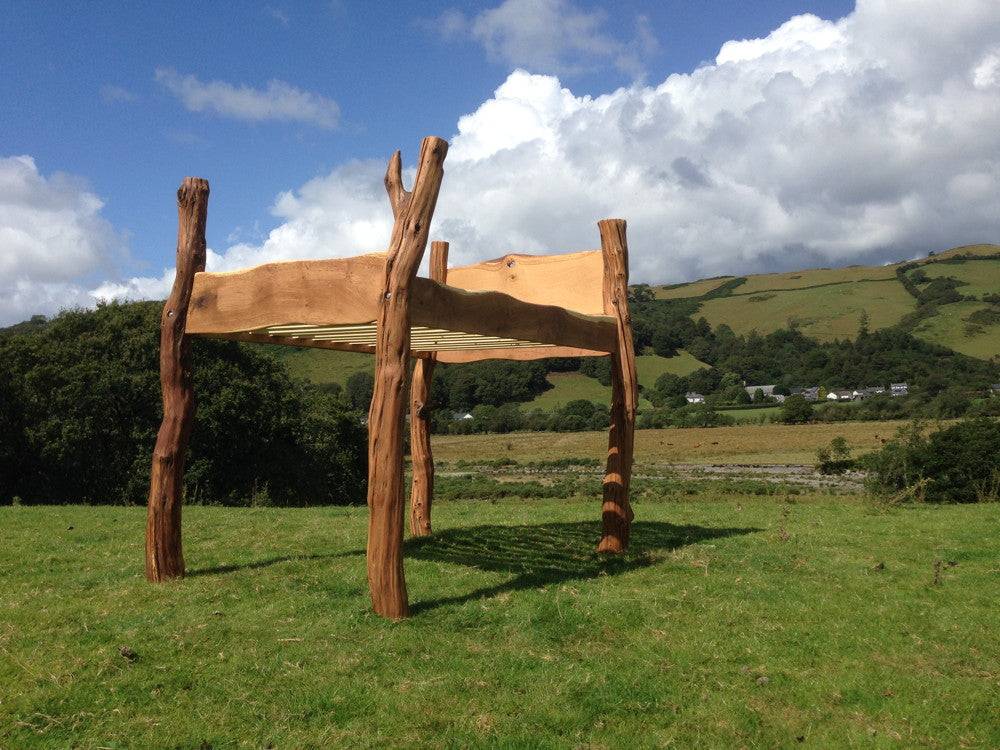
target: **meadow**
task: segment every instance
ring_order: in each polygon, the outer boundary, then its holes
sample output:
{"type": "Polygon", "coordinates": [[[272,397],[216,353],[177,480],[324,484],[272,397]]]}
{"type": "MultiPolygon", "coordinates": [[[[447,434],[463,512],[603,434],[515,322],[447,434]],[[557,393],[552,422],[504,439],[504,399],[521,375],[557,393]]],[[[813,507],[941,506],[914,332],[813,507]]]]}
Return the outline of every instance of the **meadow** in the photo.
{"type": "MultiPolygon", "coordinates": [[[[843,436],[854,452],[873,450],[892,437],[903,421],[873,422],[816,423],[804,425],[746,425],[712,428],[679,428],[637,430],[636,435],[636,460],[639,466],[656,466],[673,463],[715,464],[720,463],[761,464],[811,464],[815,462],[817,449],[828,446],[835,437],[843,436]]],[[[504,435],[488,434],[458,436],[444,435],[434,437],[435,459],[443,461],[476,460],[485,458],[524,461],[564,458],[600,458],[607,447],[607,433],[602,431],[567,433],[521,433],[504,435]]]]}
{"type": "Polygon", "coordinates": [[[821,341],[849,338],[856,336],[862,311],[867,312],[871,330],[893,326],[916,308],[916,301],[895,278],[869,281],[846,281],[822,286],[745,294],[743,287],[738,288],[741,294],[705,300],[697,314],[704,317],[713,327],[726,322],[736,333],[745,334],[755,330],[763,334],[787,327],[793,322],[806,335],[821,341]]]}
{"type": "Polygon", "coordinates": [[[989,309],[984,303],[963,301],[940,306],[936,315],[925,319],[919,323],[913,332],[916,337],[947,347],[966,355],[986,359],[1000,355],[1000,325],[996,324],[985,326],[978,330],[968,330],[970,316],[979,311],[989,309]]]}
{"type": "Polygon", "coordinates": [[[840,497],[763,498],[709,493],[676,502],[639,502],[632,551],[620,560],[593,555],[599,505],[596,495],[565,500],[441,501],[435,508],[435,537],[406,543],[413,618],[394,625],[368,613],[363,551],[367,514],[365,508],[257,509],[187,508],[185,520],[188,579],[151,587],[140,573],[144,511],[138,508],[20,507],[0,509],[6,544],[0,549],[0,685],[0,747],[247,747],[522,746],[542,747],[899,746],[995,747],[999,743],[997,682],[1000,522],[992,506],[880,508],[840,497]]]}

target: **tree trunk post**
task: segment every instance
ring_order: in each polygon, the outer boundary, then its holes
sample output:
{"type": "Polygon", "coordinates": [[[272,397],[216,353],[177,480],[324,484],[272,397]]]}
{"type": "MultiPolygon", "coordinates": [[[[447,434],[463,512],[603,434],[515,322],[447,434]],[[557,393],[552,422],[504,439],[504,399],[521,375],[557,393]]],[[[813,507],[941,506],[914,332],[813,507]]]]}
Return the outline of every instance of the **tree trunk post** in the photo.
{"type": "MultiPolygon", "coordinates": [[[[412,470],[410,530],[412,537],[431,536],[431,508],[433,499],[434,467],[430,435],[431,431],[431,387],[433,372],[435,368],[435,357],[419,358],[414,365],[410,392],[410,414],[411,436],[410,447],[412,470]]],[[[435,241],[431,243],[430,278],[445,284],[447,276],[447,263],[449,246],[447,242],[435,241]]]]}
{"type": "Polygon", "coordinates": [[[184,332],[195,273],[205,270],[206,259],[206,227],[209,184],[205,179],[186,177],[178,190],[178,235],[175,279],[161,316],[160,341],[160,373],[163,407],[163,415],[153,454],[147,516],[145,573],[148,580],[156,582],[183,576],[185,571],[181,535],[181,516],[184,464],[195,411],[190,354],[190,341],[184,332]]]}
{"type": "Polygon", "coordinates": [[[628,546],[631,525],[634,515],[629,502],[629,490],[633,458],[634,432],[638,395],[637,377],[631,319],[628,304],[628,252],[626,236],[626,221],[619,219],[606,219],[599,222],[604,268],[604,298],[605,314],[612,316],[617,320],[618,348],[611,356],[612,398],[611,405],[611,421],[605,477],[603,483],[602,536],[597,548],[598,552],[622,553],[628,546]]]}
{"type": "Polygon", "coordinates": [[[410,353],[410,290],[427,243],[430,225],[443,176],[443,164],[449,145],[442,138],[428,137],[423,140],[413,189],[411,193],[403,189],[399,151],[392,157],[384,180],[395,220],[387,255],[376,328],[374,389],[369,413],[368,502],[370,512],[367,557],[368,578],[373,609],[379,615],[392,619],[407,617],[409,611],[402,556],[404,519],[403,464],[403,428],[410,353]]]}

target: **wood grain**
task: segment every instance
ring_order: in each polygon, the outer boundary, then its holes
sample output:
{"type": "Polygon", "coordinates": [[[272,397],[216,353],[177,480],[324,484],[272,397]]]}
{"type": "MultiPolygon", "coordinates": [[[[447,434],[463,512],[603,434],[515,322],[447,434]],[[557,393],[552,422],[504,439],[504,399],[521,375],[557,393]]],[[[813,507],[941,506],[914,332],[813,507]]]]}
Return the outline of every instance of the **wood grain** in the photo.
{"type": "Polygon", "coordinates": [[[466,363],[484,360],[497,359],[524,361],[543,359],[553,357],[601,357],[608,356],[608,352],[561,346],[544,346],[540,347],[482,349],[474,349],[463,351],[439,351],[435,353],[435,357],[438,362],[452,364],[466,363]]]}
{"type": "Polygon", "coordinates": [[[603,263],[601,250],[549,255],[508,254],[503,257],[449,270],[448,285],[471,291],[491,291],[502,292],[522,301],[560,307],[580,313],[591,315],[605,315],[603,300],[603,263]]]}
{"type": "Polygon", "coordinates": [[[628,253],[625,221],[620,219],[604,219],[599,224],[605,272],[603,289],[606,312],[615,317],[617,330],[617,346],[612,355],[611,369],[612,381],[611,423],[605,476],[603,484],[602,537],[597,548],[599,552],[620,553],[627,548],[634,514],[629,501],[630,482],[634,450],[634,434],[638,395],[638,385],[631,320],[628,304],[628,253]]]}
{"type": "MultiPolygon", "coordinates": [[[[435,359],[433,353],[431,357],[420,359],[414,365],[411,385],[410,416],[411,435],[410,446],[412,472],[411,491],[410,534],[416,537],[431,535],[431,516],[434,482],[434,466],[431,442],[431,409],[430,400],[432,379],[435,366],[435,359]]],[[[432,242],[430,261],[430,279],[446,284],[447,275],[448,242],[432,242]]]]}
{"type": "Polygon", "coordinates": [[[369,414],[368,486],[369,528],[367,567],[372,605],[377,614],[392,619],[405,618],[409,613],[402,554],[404,515],[403,479],[403,423],[406,389],[409,369],[411,310],[410,298],[416,273],[426,246],[429,229],[443,176],[443,164],[448,148],[447,142],[434,136],[423,139],[412,193],[402,191],[398,153],[390,162],[386,184],[395,219],[384,268],[378,302],[374,388],[369,414]]]}
{"type": "Polygon", "coordinates": [[[177,191],[178,213],[178,237],[176,255],[176,273],[171,292],[162,311],[160,329],[160,377],[163,407],[163,415],[153,453],[148,501],[145,546],[145,573],[148,580],[156,582],[183,576],[185,571],[181,534],[181,516],[184,466],[195,410],[190,357],[190,339],[184,334],[195,274],[205,268],[206,244],[205,235],[209,186],[205,179],[187,177],[177,191]]]}
{"type": "Polygon", "coordinates": [[[369,323],[378,316],[378,301],[386,257],[383,252],[346,258],[271,263],[240,271],[196,274],[186,332],[201,334],[244,333],[269,326],[295,323],[319,325],[369,323]]]}

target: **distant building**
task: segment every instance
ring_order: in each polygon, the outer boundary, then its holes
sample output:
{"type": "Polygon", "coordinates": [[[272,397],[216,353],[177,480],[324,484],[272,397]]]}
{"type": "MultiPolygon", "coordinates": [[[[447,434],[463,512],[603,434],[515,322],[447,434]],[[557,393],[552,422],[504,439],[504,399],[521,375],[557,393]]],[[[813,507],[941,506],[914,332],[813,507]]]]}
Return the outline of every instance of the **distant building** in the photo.
{"type": "Polygon", "coordinates": [[[863,400],[878,395],[884,394],[886,391],[885,387],[881,386],[875,386],[871,387],[867,387],[853,390],[853,396],[855,400],[863,400]]]}
{"type": "Polygon", "coordinates": [[[685,394],[686,401],[689,403],[694,404],[704,403],[706,397],[702,394],[694,392],[689,392],[685,394]]]}
{"type": "Polygon", "coordinates": [[[771,398],[780,403],[784,401],[785,397],[786,396],[774,393],[776,386],[772,384],[768,385],[762,385],[744,386],[745,390],[752,399],[758,390],[762,392],[765,397],[771,398]]]}
{"type": "Polygon", "coordinates": [[[890,393],[892,397],[904,396],[908,396],[908,384],[904,382],[900,383],[894,383],[890,384],[890,393]]]}
{"type": "Polygon", "coordinates": [[[818,385],[813,387],[800,387],[790,388],[790,395],[800,395],[807,401],[815,401],[819,400],[819,389],[818,385]]]}
{"type": "Polygon", "coordinates": [[[841,402],[854,400],[854,392],[850,390],[838,389],[828,391],[827,400],[841,402]]]}
{"type": "Polygon", "coordinates": [[[992,384],[990,387],[991,394],[995,396],[1000,396],[1000,384],[992,384]]]}
{"type": "Polygon", "coordinates": [[[472,414],[468,412],[463,412],[457,411],[452,413],[452,420],[470,420],[474,418],[472,414]]]}

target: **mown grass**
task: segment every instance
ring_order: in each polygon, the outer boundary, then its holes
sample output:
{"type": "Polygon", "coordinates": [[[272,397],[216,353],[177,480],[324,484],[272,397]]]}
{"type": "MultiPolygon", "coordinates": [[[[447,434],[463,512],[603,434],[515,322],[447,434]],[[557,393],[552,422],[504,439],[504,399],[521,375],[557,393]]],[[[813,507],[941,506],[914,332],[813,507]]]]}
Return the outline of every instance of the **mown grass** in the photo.
{"type": "MultiPolygon", "coordinates": [[[[827,447],[835,436],[843,436],[854,451],[867,451],[879,447],[907,422],[901,421],[821,423],[801,425],[769,424],[711,428],[677,428],[636,431],[636,461],[641,465],[650,464],[683,463],[814,464],[818,447],[827,447]]],[[[434,436],[434,458],[447,461],[508,458],[519,461],[561,457],[603,457],[607,449],[607,433],[603,431],[570,433],[523,433],[499,435],[434,436]]]]}
{"type": "Polygon", "coordinates": [[[371,354],[317,349],[282,347],[267,347],[274,351],[286,365],[291,375],[316,384],[338,383],[343,386],[349,377],[356,372],[373,371],[373,359],[371,354]]]}
{"type": "MultiPolygon", "coordinates": [[[[968,335],[967,320],[976,311],[987,309],[987,305],[977,302],[957,302],[938,307],[936,314],[921,321],[913,333],[917,337],[952,349],[966,355],[983,359],[989,359],[1000,354],[1000,325],[983,326],[981,331],[968,335]]],[[[963,286],[959,291],[967,289],[963,286]]]]}
{"type": "Polygon", "coordinates": [[[805,335],[824,341],[854,337],[857,333],[861,312],[866,311],[869,317],[869,327],[873,330],[893,326],[915,309],[916,303],[896,278],[883,280],[847,282],[807,289],[796,289],[716,298],[705,301],[696,315],[705,317],[713,327],[726,322],[736,333],[747,334],[754,330],[764,334],[786,327],[793,321],[805,335]]]}
{"type": "Polygon", "coordinates": [[[567,500],[438,503],[434,538],[407,542],[407,571],[414,616],[404,623],[388,623],[369,614],[363,552],[367,515],[365,508],[304,510],[188,508],[185,515],[187,580],[153,586],[141,578],[142,509],[78,507],[0,509],[5,544],[0,549],[0,746],[7,747],[787,747],[997,747],[998,680],[1000,522],[993,506],[879,509],[841,498],[709,496],[683,502],[638,502],[632,552],[620,559],[602,559],[591,552],[599,529],[597,496],[567,500]]]}

